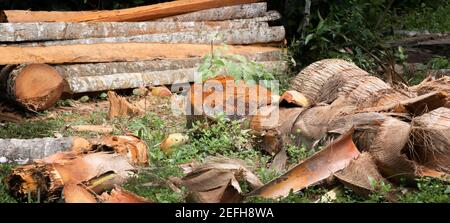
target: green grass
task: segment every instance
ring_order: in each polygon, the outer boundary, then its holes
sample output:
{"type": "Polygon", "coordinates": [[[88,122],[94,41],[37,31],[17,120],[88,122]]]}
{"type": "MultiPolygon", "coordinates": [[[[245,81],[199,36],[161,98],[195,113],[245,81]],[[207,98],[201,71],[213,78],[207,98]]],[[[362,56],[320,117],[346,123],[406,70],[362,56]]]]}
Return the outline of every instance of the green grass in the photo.
{"type": "Polygon", "coordinates": [[[422,31],[427,30],[431,32],[450,32],[450,19],[448,19],[450,12],[450,3],[444,3],[435,8],[429,7],[424,5],[420,8],[416,10],[413,10],[402,16],[398,18],[398,26],[399,26],[406,30],[413,30],[422,31]]]}

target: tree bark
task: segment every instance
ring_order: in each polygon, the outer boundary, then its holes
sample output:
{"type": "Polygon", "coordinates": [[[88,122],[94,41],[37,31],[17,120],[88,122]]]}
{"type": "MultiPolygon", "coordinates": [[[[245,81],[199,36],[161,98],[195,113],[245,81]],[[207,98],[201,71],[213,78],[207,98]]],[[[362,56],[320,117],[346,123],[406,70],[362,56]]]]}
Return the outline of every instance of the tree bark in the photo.
{"type": "MultiPolygon", "coordinates": [[[[43,47],[24,47],[6,46],[0,47],[0,64],[43,63],[55,64],[68,63],[108,62],[115,61],[134,61],[149,60],[161,58],[179,59],[184,58],[202,57],[211,52],[211,44],[174,44],[152,43],[99,43],[101,44],[81,45],[53,46],[43,47]]],[[[216,46],[215,49],[221,49],[226,53],[246,55],[260,53],[279,51],[279,49],[274,47],[254,46],[251,45],[247,46],[227,46],[225,50],[223,46],[216,46]]]]}
{"type": "Polygon", "coordinates": [[[162,21],[166,22],[181,21],[187,22],[188,21],[219,21],[235,19],[239,19],[260,17],[266,15],[267,7],[267,2],[259,2],[261,3],[243,4],[244,5],[228,6],[219,8],[215,8],[198,11],[159,19],[153,21],[162,21]]]}
{"type": "MultiPolygon", "coordinates": [[[[9,22],[16,21],[22,21],[26,20],[30,22],[44,21],[53,22],[99,22],[104,21],[108,22],[139,21],[145,21],[192,12],[208,9],[234,5],[245,4],[257,2],[259,0],[178,0],[180,1],[175,1],[156,4],[138,7],[117,10],[84,12],[61,13],[62,12],[30,12],[26,13],[20,12],[24,18],[19,18],[13,19],[14,15],[8,11],[4,11],[9,22]],[[30,16],[34,19],[25,18],[25,16],[30,16]]],[[[15,13],[19,13],[16,10],[15,13]]]]}
{"type": "MultiPolygon", "coordinates": [[[[136,73],[156,71],[175,70],[192,68],[197,66],[203,62],[203,58],[197,57],[195,58],[164,60],[135,61],[131,62],[118,62],[96,63],[74,64],[62,64],[54,65],[54,67],[64,79],[89,76],[99,76],[123,73],[136,73]]],[[[245,55],[249,60],[256,61],[277,61],[282,60],[282,55],[281,51],[273,51],[271,52],[260,53],[245,55]]]]}
{"type": "Polygon", "coordinates": [[[201,44],[207,44],[212,42],[213,40],[215,44],[220,44],[224,43],[233,45],[278,42],[283,40],[285,36],[285,31],[283,26],[271,27],[260,27],[256,24],[256,28],[248,29],[231,29],[212,31],[190,32],[164,33],[119,37],[95,38],[70,40],[52,41],[41,42],[23,43],[18,46],[49,46],[66,45],[85,44],[108,43],[127,43],[131,42],[140,43],[178,43],[201,44]],[[218,39],[214,39],[217,35],[218,39]]]}
{"type": "MultiPolygon", "coordinates": [[[[149,71],[145,71],[134,73],[115,73],[107,75],[97,76],[75,76],[67,78],[67,82],[70,88],[70,93],[77,93],[101,91],[108,90],[123,89],[136,88],[146,86],[167,85],[185,83],[193,82],[197,80],[201,80],[201,78],[197,67],[173,70],[149,71]]],[[[268,69],[286,69],[286,63],[282,61],[271,61],[269,62],[260,62],[268,69]]]]}
{"type": "Polygon", "coordinates": [[[0,42],[42,41],[45,40],[61,40],[80,39],[93,38],[122,37],[160,33],[189,32],[212,31],[226,29],[242,29],[260,27],[268,27],[266,21],[271,21],[272,17],[259,17],[261,18],[244,19],[240,20],[228,21],[207,22],[203,21],[195,22],[124,22],[120,23],[114,22],[84,23],[61,22],[51,23],[0,23],[0,42]]]}
{"type": "Polygon", "coordinates": [[[23,164],[37,159],[41,159],[61,151],[69,151],[77,147],[87,147],[91,144],[85,140],[81,138],[75,137],[64,137],[62,138],[47,138],[25,139],[0,139],[0,157],[5,157],[7,160],[7,162],[12,162],[19,163],[23,164]]]}
{"type": "Polygon", "coordinates": [[[48,65],[44,64],[23,64],[16,67],[14,66],[8,66],[2,70],[0,79],[4,97],[24,108],[33,111],[42,111],[54,105],[59,99],[63,90],[63,79],[55,69],[48,65]]]}

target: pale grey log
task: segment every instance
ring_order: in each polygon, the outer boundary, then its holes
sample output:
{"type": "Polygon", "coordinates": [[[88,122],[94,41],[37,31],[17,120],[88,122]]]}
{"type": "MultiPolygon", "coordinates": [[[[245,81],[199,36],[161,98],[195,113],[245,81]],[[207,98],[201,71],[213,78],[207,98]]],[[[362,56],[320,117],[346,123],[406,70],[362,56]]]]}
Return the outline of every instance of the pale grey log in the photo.
{"type": "Polygon", "coordinates": [[[153,20],[156,21],[217,21],[235,19],[241,19],[259,17],[263,16],[267,10],[267,2],[259,2],[261,3],[256,3],[239,5],[208,9],[169,17],[153,20]]]}
{"type": "Polygon", "coordinates": [[[285,30],[283,26],[277,26],[268,28],[260,27],[256,27],[252,29],[231,29],[215,31],[189,32],[165,33],[159,34],[137,35],[138,36],[122,37],[94,38],[84,39],[53,41],[26,43],[19,44],[19,46],[47,46],[66,45],[85,44],[108,43],[148,42],[149,43],[178,43],[201,44],[209,44],[213,39],[215,44],[248,44],[263,43],[278,42],[284,40],[285,36],[285,30]]]}
{"type": "MultiPolygon", "coordinates": [[[[191,68],[198,66],[204,59],[200,57],[196,57],[194,58],[183,59],[161,60],[138,61],[128,62],[118,62],[96,63],[74,64],[69,64],[55,65],[54,67],[64,79],[70,78],[88,76],[99,76],[120,73],[135,73],[153,71],[173,70],[191,68]]],[[[253,61],[275,61],[282,60],[283,55],[282,51],[273,51],[269,52],[246,55],[245,57],[253,61]]]]}
{"type": "Polygon", "coordinates": [[[204,22],[205,21],[193,22],[87,22],[80,23],[62,22],[12,23],[0,23],[0,42],[42,41],[47,40],[66,40],[77,39],[96,38],[134,36],[139,35],[159,33],[187,32],[198,31],[209,31],[225,29],[239,29],[257,27],[268,27],[266,22],[272,19],[276,19],[276,15],[270,16],[230,21],[204,22]]]}
{"type": "MultiPolygon", "coordinates": [[[[201,80],[201,76],[198,72],[198,67],[191,68],[172,70],[154,71],[134,73],[117,73],[108,75],[96,76],[72,77],[67,78],[67,80],[71,93],[77,93],[101,91],[107,90],[124,89],[134,88],[146,86],[167,85],[185,83],[201,80]]],[[[282,71],[287,69],[287,63],[283,61],[270,61],[266,62],[259,62],[262,64],[269,70],[273,70],[282,71]]]]}
{"type": "Polygon", "coordinates": [[[0,139],[0,159],[6,162],[10,162],[22,164],[32,161],[36,159],[41,159],[48,156],[58,152],[70,150],[73,144],[73,139],[70,137],[63,137],[61,138],[47,138],[25,139],[0,139]]]}

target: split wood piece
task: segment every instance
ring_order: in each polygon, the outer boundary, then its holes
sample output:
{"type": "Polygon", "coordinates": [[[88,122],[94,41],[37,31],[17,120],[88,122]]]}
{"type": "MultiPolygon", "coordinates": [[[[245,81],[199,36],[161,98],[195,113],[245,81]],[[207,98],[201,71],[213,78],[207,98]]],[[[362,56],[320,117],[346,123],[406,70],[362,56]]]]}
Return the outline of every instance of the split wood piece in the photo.
{"type": "Polygon", "coordinates": [[[217,8],[207,9],[189,13],[173,16],[157,19],[153,21],[161,21],[168,22],[181,21],[185,22],[198,21],[220,21],[236,19],[246,19],[251,18],[268,16],[269,17],[274,17],[273,20],[281,19],[279,13],[271,13],[267,12],[267,2],[261,2],[257,3],[245,4],[239,5],[229,6],[217,8]]]}
{"type": "Polygon", "coordinates": [[[70,125],[66,128],[77,132],[93,132],[106,134],[107,133],[112,133],[113,131],[113,127],[109,126],[95,125],[74,125],[72,126],[70,125]]]}
{"type": "Polygon", "coordinates": [[[108,95],[109,106],[108,115],[108,119],[113,119],[117,117],[122,117],[137,116],[145,114],[144,110],[130,103],[124,98],[120,96],[119,96],[114,92],[110,91],[106,94],[108,95]]]}
{"type": "Polygon", "coordinates": [[[163,33],[129,36],[110,37],[102,38],[75,39],[73,40],[62,40],[39,42],[24,43],[11,45],[12,46],[58,46],[84,44],[109,43],[177,43],[200,44],[207,44],[213,42],[216,44],[242,45],[249,44],[279,42],[285,38],[285,31],[283,26],[267,27],[257,27],[244,29],[229,29],[194,32],[185,32],[163,33]],[[219,36],[221,37],[214,40],[211,39],[215,36],[219,36]]]}
{"type": "Polygon", "coordinates": [[[250,193],[249,196],[261,196],[267,198],[280,198],[289,195],[290,191],[297,192],[306,187],[325,179],[334,173],[348,166],[350,161],[358,157],[360,153],[352,141],[352,136],[353,130],[351,130],[334,141],[332,142],[322,150],[316,153],[297,165],[286,173],[263,186],[250,193]]]}
{"type": "Polygon", "coordinates": [[[374,159],[382,175],[388,179],[397,179],[402,178],[409,179],[413,179],[417,172],[417,167],[413,161],[409,159],[404,153],[404,149],[408,142],[411,131],[411,126],[410,124],[391,117],[387,117],[384,122],[380,125],[368,151],[374,159]]]}
{"type": "MultiPolygon", "coordinates": [[[[60,74],[64,79],[75,77],[94,76],[99,76],[124,73],[135,73],[155,71],[175,70],[191,68],[199,66],[204,60],[204,59],[200,57],[195,58],[161,60],[159,59],[143,61],[121,62],[94,63],[78,64],[59,64],[53,66],[60,74]]],[[[247,59],[258,62],[281,61],[283,56],[281,51],[270,51],[268,52],[244,55],[247,59]]],[[[288,66],[285,64],[276,64],[280,69],[284,69],[288,66]]],[[[270,68],[270,64],[264,64],[270,68]]]]}
{"type": "Polygon", "coordinates": [[[190,192],[189,198],[196,202],[209,203],[235,203],[241,201],[243,197],[241,188],[239,184],[239,180],[244,180],[249,184],[251,188],[255,189],[263,185],[257,176],[248,169],[241,160],[233,159],[222,157],[208,157],[205,164],[196,167],[182,179],[181,184],[187,187],[190,192]]]}
{"type": "Polygon", "coordinates": [[[97,200],[94,194],[85,188],[84,186],[75,184],[69,184],[65,185],[62,192],[65,203],[97,203],[97,200]]]}
{"type": "MultiPolygon", "coordinates": [[[[250,128],[255,131],[253,134],[261,137],[262,139],[260,145],[261,148],[270,154],[275,154],[281,152],[286,145],[290,144],[294,144],[297,142],[291,142],[291,135],[298,135],[293,127],[299,117],[304,110],[303,108],[294,107],[292,108],[281,108],[272,105],[272,106],[259,107],[257,115],[250,117],[250,128]]],[[[282,158],[284,154],[280,153],[278,158],[282,158]]]]}
{"type": "Polygon", "coordinates": [[[92,139],[90,140],[93,145],[92,150],[95,151],[110,152],[112,151],[118,154],[126,155],[129,159],[132,164],[138,164],[142,166],[147,166],[149,163],[147,151],[148,150],[147,146],[144,141],[135,136],[131,135],[121,135],[117,136],[105,136],[99,139],[92,139]]]}
{"type": "Polygon", "coordinates": [[[88,141],[82,138],[76,137],[65,137],[63,138],[48,138],[26,139],[0,139],[0,157],[5,157],[9,163],[11,162],[23,164],[26,163],[49,156],[55,153],[63,151],[85,151],[89,149],[91,145],[88,141]]]}
{"type": "Polygon", "coordinates": [[[374,160],[369,153],[362,153],[356,160],[352,160],[348,166],[342,170],[333,175],[347,187],[360,196],[367,197],[373,192],[380,189],[373,183],[379,184],[383,182],[388,183],[381,175],[378,171],[377,167],[374,160]]]}
{"type": "MultiPolygon", "coordinates": [[[[0,47],[0,55],[4,55],[0,59],[0,65],[30,63],[51,63],[49,64],[72,63],[101,62],[124,61],[134,61],[158,59],[177,59],[197,57],[202,57],[211,52],[211,44],[174,44],[152,43],[98,43],[100,44],[82,45],[52,46],[44,47],[20,47],[8,46],[0,47]]],[[[216,46],[215,48],[231,54],[247,55],[279,51],[279,49],[274,47],[249,46],[227,46],[227,50],[222,46],[216,46]]]]}
{"type": "MultiPolygon", "coordinates": [[[[72,76],[66,79],[69,89],[69,93],[79,93],[101,91],[105,90],[126,89],[151,86],[164,85],[180,84],[198,81],[201,80],[197,67],[173,70],[149,71],[150,72],[145,71],[125,73],[114,73],[110,75],[96,76],[72,76]]],[[[271,61],[269,62],[260,62],[269,70],[287,69],[287,65],[286,62],[280,61],[271,61]]],[[[92,65],[93,70],[90,71],[90,74],[104,66],[106,70],[102,71],[103,74],[109,70],[110,71],[114,72],[115,66],[106,65],[96,68],[95,65],[92,65]]],[[[67,75],[72,75],[70,72],[72,68],[65,70],[67,75]]],[[[135,69],[140,69],[138,65],[137,67],[130,67],[131,70],[135,69]]],[[[118,69],[122,70],[126,70],[126,66],[118,69]]],[[[77,66],[72,67],[77,70],[77,66]]]]}
{"type": "MultiPolygon", "coordinates": [[[[88,12],[84,11],[80,12],[75,12],[65,15],[60,12],[49,12],[45,13],[39,12],[35,13],[29,12],[29,16],[35,17],[35,21],[62,22],[120,22],[129,21],[133,22],[138,21],[146,21],[186,13],[202,10],[233,5],[245,4],[257,2],[257,0],[181,0],[175,1],[124,9],[104,11],[96,11],[88,12]],[[44,15],[48,17],[41,18],[38,16],[44,15]]],[[[9,11],[4,11],[6,16],[11,18],[9,11]]]]}
{"type": "Polygon", "coordinates": [[[412,121],[413,128],[412,129],[412,133],[409,140],[408,148],[406,152],[411,159],[422,165],[437,171],[442,171],[450,175],[450,166],[448,165],[450,162],[450,108],[441,107],[423,115],[415,118],[412,121]]]}
{"type": "Polygon", "coordinates": [[[268,27],[268,23],[260,20],[268,20],[272,18],[263,17],[261,18],[236,20],[232,21],[219,21],[215,22],[209,21],[187,22],[113,22],[83,23],[61,22],[52,23],[47,22],[37,23],[0,23],[0,33],[3,33],[0,37],[0,42],[6,42],[39,41],[62,40],[97,38],[135,36],[140,35],[160,33],[192,32],[209,31],[214,31],[226,29],[244,29],[262,27],[268,27]]]}
{"type": "Polygon", "coordinates": [[[10,175],[5,178],[5,182],[9,189],[12,196],[20,201],[26,201],[29,195],[35,198],[39,193],[42,201],[57,201],[61,196],[62,188],[67,184],[79,184],[96,178],[105,174],[110,174],[111,176],[105,184],[109,185],[120,184],[124,183],[129,177],[133,176],[136,169],[129,162],[126,156],[101,152],[82,155],[76,155],[72,153],[58,154],[52,155],[59,157],[49,162],[38,162],[15,168],[10,175]]]}
{"type": "Polygon", "coordinates": [[[294,90],[290,90],[283,93],[280,99],[280,106],[287,105],[302,107],[309,107],[311,104],[311,102],[301,93],[294,90]]]}
{"type": "Polygon", "coordinates": [[[24,64],[17,66],[5,66],[0,73],[0,86],[2,89],[4,96],[12,102],[28,110],[35,111],[41,111],[51,107],[60,99],[63,89],[63,79],[55,69],[48,65],[44,64],[24,64]]]}
{"type": "Polygon", "coordinates": [[[120,187],[117,186],[110,191],[112,192],[105,192],[99,196],[99,198],[102,203],[151,203],[150,201],[145,198],[139,196],[124,189],[120,187]]]}
{"type": "Polygon", "coordinates": [[[218,113],[225,113],[228,119],[236,120],[244,118],[250,115],[256,115],[258,108],[266,105],[271,104],[271,92],[264,87],[256,84],[250,85],[241,80],[236,81],[233,77],[229,76],[220,75],[209,79],[201,83],[196,83],[192,84],[189,90],[187,99],[188,101],[186,110],[187,114],[187,126],[191,127],[193,122],[200,120],[215,120],[218,113]]]}

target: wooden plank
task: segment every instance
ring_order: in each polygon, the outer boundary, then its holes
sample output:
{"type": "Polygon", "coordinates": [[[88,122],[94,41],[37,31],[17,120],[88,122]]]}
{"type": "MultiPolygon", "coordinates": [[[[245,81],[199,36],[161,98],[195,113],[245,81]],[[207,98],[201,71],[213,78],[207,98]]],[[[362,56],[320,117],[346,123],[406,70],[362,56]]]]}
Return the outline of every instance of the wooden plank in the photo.
{"type": "MultiPolygon", "coordinates": [[[[87,11],[66,13],[58,12],[41,12],[35,13],[33,12],[23,13],[23,16],[27,15],[34,18],[34,20],[28,19],[28,21],[38,22],[36,21],[59,22],[98,22],[102,21],[105,22],[140,21],[146,21],[176,15],[208,9],[236,5],[254,3],[259,1],[257,0],[177,0],[179,1],[174,1],[138,7],[124,9],[105,11],[99,11],[85,12],[87,11]]],[[[14,17],[10,11],[6,10],[4,12],[10,22],[13,16],[14,17]]]]}
{"type": "MultiPolygon", "coordinates": [[[[100,44],[83,45],[79,45],[31,47],[3,46],[0,47],[0,65],[28,63],[45,63],[50,64],[73,63],[101,62],[124,61],[134,61],[158,59],[166,58],[169,59],[175,59],[201,57],[211,52],[211,44],[174,44],[152,43],[98,43],[100,44]]],[[[281,50],[274,47],[265,47],[248,45],[246,46],[239,46],[215,46],[214,49],[219,49],[226,53],[246,55],[269,52],[281,50]]]]}

